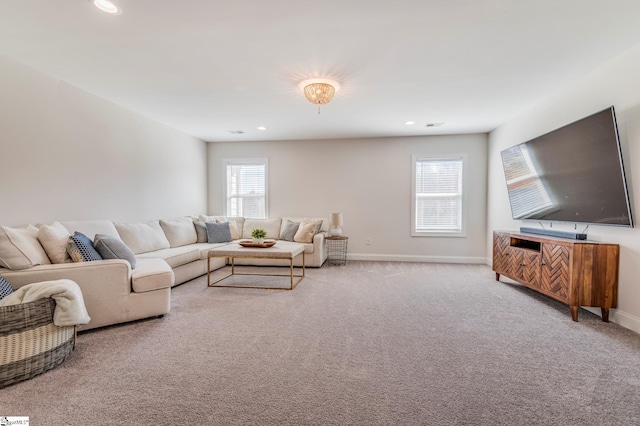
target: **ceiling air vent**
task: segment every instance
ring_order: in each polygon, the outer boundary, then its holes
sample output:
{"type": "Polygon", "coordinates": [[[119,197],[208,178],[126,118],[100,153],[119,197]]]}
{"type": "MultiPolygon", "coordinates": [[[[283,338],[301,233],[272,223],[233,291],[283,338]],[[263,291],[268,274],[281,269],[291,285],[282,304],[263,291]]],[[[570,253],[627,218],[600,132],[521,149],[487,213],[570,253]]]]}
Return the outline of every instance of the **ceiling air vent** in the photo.
{"type": "Polygon", "coordinates": [[[244,134],[244,131],[240,130],[230,130],[229,133],[234,134],[244,134]]]}
{"type": "Polygon", "coordinates": [[[427,123],[426,126],[428,128],[435,127],[439,127],[443,125],[445,123],[439,122],[441,123],[427,123]]]}

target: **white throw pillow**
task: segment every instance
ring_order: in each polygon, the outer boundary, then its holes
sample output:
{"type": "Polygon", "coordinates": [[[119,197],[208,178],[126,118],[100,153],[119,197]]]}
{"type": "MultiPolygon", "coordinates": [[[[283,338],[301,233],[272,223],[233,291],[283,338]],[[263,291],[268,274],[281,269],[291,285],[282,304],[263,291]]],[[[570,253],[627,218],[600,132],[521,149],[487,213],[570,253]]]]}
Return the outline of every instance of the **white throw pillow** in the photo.
{"type": "Polygon", "coordinates": [[[0,266],[14,270],[26,269],[38,265],[51,263],[37,237],[38,233],[38,229],[32,225],[22,228],[11,228],[3,226],[0,227],[0,266]]]}
{"type": "Polygon", "coordinates": [[[170,248],[170,244],[161,227],[158,221],[149,221],[150,222],[115,223],[116,228],[122,241],[136,254],[145,253],[158,250],[170,248]]]}
{"type": "Polygon", "coordinates": [[[160,224],[169,242],[171,247],[178,247],[190,244],[193,244],[197,242],[197,234],[192,219],[187,217],[168,220],[160,220],[160,224]]]}
{"type": "Polygon", "coordinates": [[[300,224],[298,230],[295,234],[293,240],[300,243],[313,243],[313,238],[319,231],[322,224],[322,220],[304,219],[300,224]]]}
{"type": "Polygon", "coordinates": [[[37,237],[51,262],[55,264],[71,262],[71,259],[67,251],[67,244],[69,240],[70,234],[66,228],[60,222],[55,222],[50,225],[41,225],[38,231],[37,237]]]}

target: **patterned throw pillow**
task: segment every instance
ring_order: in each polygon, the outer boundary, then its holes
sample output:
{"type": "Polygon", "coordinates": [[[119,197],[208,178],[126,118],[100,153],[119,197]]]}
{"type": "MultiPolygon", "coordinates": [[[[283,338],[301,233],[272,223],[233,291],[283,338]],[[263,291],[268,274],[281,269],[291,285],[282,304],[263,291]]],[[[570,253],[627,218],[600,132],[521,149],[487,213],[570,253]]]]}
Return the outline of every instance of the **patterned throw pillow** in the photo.
{"type": "Polygon", "coordinates": [[[130,264],[132,269],[135,269],[136,263],[136,259],[133,252],[123,241],[118,238],[103,234],[96,234],[94,240],[94,246],[103,259],[122,259],[127,260],[130,264]]]}
{"type": "Polygon", "coordinates": [[[1,275],[0,277],[0,299],[2,299],[10,294],[14,291],[10,283],[4,279],[1,275]]]}
{"type": "Polygon", "coordinates": [[[228,242],[232,241],[231,233],[230,229],[229,222],[220,223],[210,222],[205,223],[207,229],[208,239],[208,243],[215,243],[228,242]]]}
{"type": "Polygon", "coordinates": [[[67,251],[74,262],[103,260],[101,256],[95,248],[90,238],[83,234],[76,231],[73,235],[69,237],[69,242],[67,246],[67,251]]]}

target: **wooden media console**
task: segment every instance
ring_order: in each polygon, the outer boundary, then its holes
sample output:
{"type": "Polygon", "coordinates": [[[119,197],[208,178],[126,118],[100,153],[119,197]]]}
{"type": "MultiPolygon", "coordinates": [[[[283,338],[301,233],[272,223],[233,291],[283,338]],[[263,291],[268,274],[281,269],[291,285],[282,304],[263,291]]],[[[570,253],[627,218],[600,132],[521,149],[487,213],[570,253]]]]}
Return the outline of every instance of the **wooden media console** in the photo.
{"type": "Polygon", "coordinates": [[[583,240],[574,240],[509,232],[497,232],[493,232],[493,269],[496,274],[496,281],[502,275],[550,297],[569,305],[573,321],[578,321],[579,306],[600,307],[602,312],[602,321],[609,322],[609,308],[616,308],[617,298],[619,248],[618,244],[609,244],[583,240]]]}

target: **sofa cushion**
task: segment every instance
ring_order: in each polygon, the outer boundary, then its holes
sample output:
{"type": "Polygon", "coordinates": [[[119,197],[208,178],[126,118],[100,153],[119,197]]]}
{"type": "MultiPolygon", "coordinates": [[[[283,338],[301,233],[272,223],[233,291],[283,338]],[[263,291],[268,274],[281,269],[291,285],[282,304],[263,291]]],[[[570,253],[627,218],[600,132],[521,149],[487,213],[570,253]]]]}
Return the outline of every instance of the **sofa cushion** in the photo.
{"type": "Polygon", "coordinates": [[[264,229],[267,234],[265,238],[278,239],[280,234],[281,218],[265,219],[257,219],[245,218],[243,226],[242,238],[252,238],[251,233],[253,229],[260,228],[264,229]]]}
{"type": "Polygon", "coordinates": [[[9,282],[1,276],[0,277],[0,300],[9,295],[13,293],[13,288],[9,282]]]}
{"type": "Polygon", "coordinates": [[[170,247],[177,247],[195,243],[197,242],[197,234],[192,219],[188,217],[178,218],[170,220],[160,220],[160,225],[164,232],[170,244],[170,247]]]}
{"type": "Polygon", "coordinates": [[[67,229],[60,222],[55,222],[50,225],[46,224],[39,227],[37,237],[51,262],[55,264],[62,263],[71,262],[71,259],[67,251],[67,245],[70,235],[67,229]]]}
{"type": "Polygon", "coordinates": [[[95,234],[103,234],[118,237],[120,237],[112,221],[108,220],[86,220],[82,221],[61,221],[60,223],[71,233],[77,231],[82,233],[92,239],[95,238],[95,234]]]}
{"type": "Polygon", "coordinates": [[[201,222],[197,221],[199,222],[194,222],[194,226],[196,231],[197,237],[197,243],[207,243],[208,241],[208,236],[206,227],[205,222],[201,222]]]}
{"type": "Polygon", "coordinates": [[[199,251],[200,255],[199,259],[202,260],[207,260],[208,254],[211,249],[228,245],[230,243],[224,242],[226,243],[214,243],[210,244],[208,243],[204,243],[200,244],[200,243],[190,246],[199,251]]]}
{"type": "Polygon", "coordinates": [[[75,262],[85,262],[102,260],[101,256],[95,248],[91,239],[82,233],[76,231],[69,239],[67,249],[71,258],[75,262]]]}
{"type": "Polygon", "coordinates": [[[0,266],[14,270],[26,269],[38,265],[51,263],[44,249],[37,238],[38,230],[34,225],[21,228],[0,227],[0,266]]]}
{"type": "Polygon", "coordinates": [[[294,241],[294,237],[299,227],[300,223],[298,222],[293,222],[287,219],[283,221],[282,227],[281,229],[279,239],[287,241],[294,241]]]}
{"type": "Polygon", "coordinates": [[[285,240],[281,240],[276,243],[281,246],[294,245],[303,245],[304,247],[304,253],[307,254],[312,254],[314,253],[314,249],[315,247],[313,243],[305,243],[305,244],[294,242],[290,242],[285,240]]]}
{"type": "Polygon", "coordinates": [[[319,231],[322,224],[322,220],[306,219],[301,222],[297,231],[294,237],[294,242],[305,243],[313,243],[313,238],[319,231]]]}
{"type": "Polygon", "coordinates": [[[208,236],[208,243],[215,243],[230,242],[232,239],[229,222],[218,223],[212,222],[205,222],[206,227],[208,236]]]}
{"type": "Polygon", "coordinates": [[[96,234],[94,241],[94,246],[103,259],[123,259],[128,261],[132,269],[135,269],[136,265],[136,259],[134,254],[128,246],[123,241],[118,238],[102,234],[96,234]]]}
{"type": "Polygon", "coordinates": [[[141,259],[158,258],[164,260],[172,268],[174,268],[200,259],[200,251],[192,245],[184,246],[159,250],[136,255],[137,259],[141,259]]]}
{"type": "Polygon", "coordinates": [[[140,259],[139,257],[136,269],[132,271],[131,281],[132,283],[132,288],[135,293],[140,293],[165,288],[170,288],[174,283],[175,276],[170,266],[164,260],[157,258],[148,258],[140,259]]]}
{"type": "Polygon", "coordinates": [[[158,221],[151,221],[147,222],[114,223],[120,237],[131,250],[136,254],[151,252],[152,251],[170,248],[170,244],[161,227],[158,221]]]}

